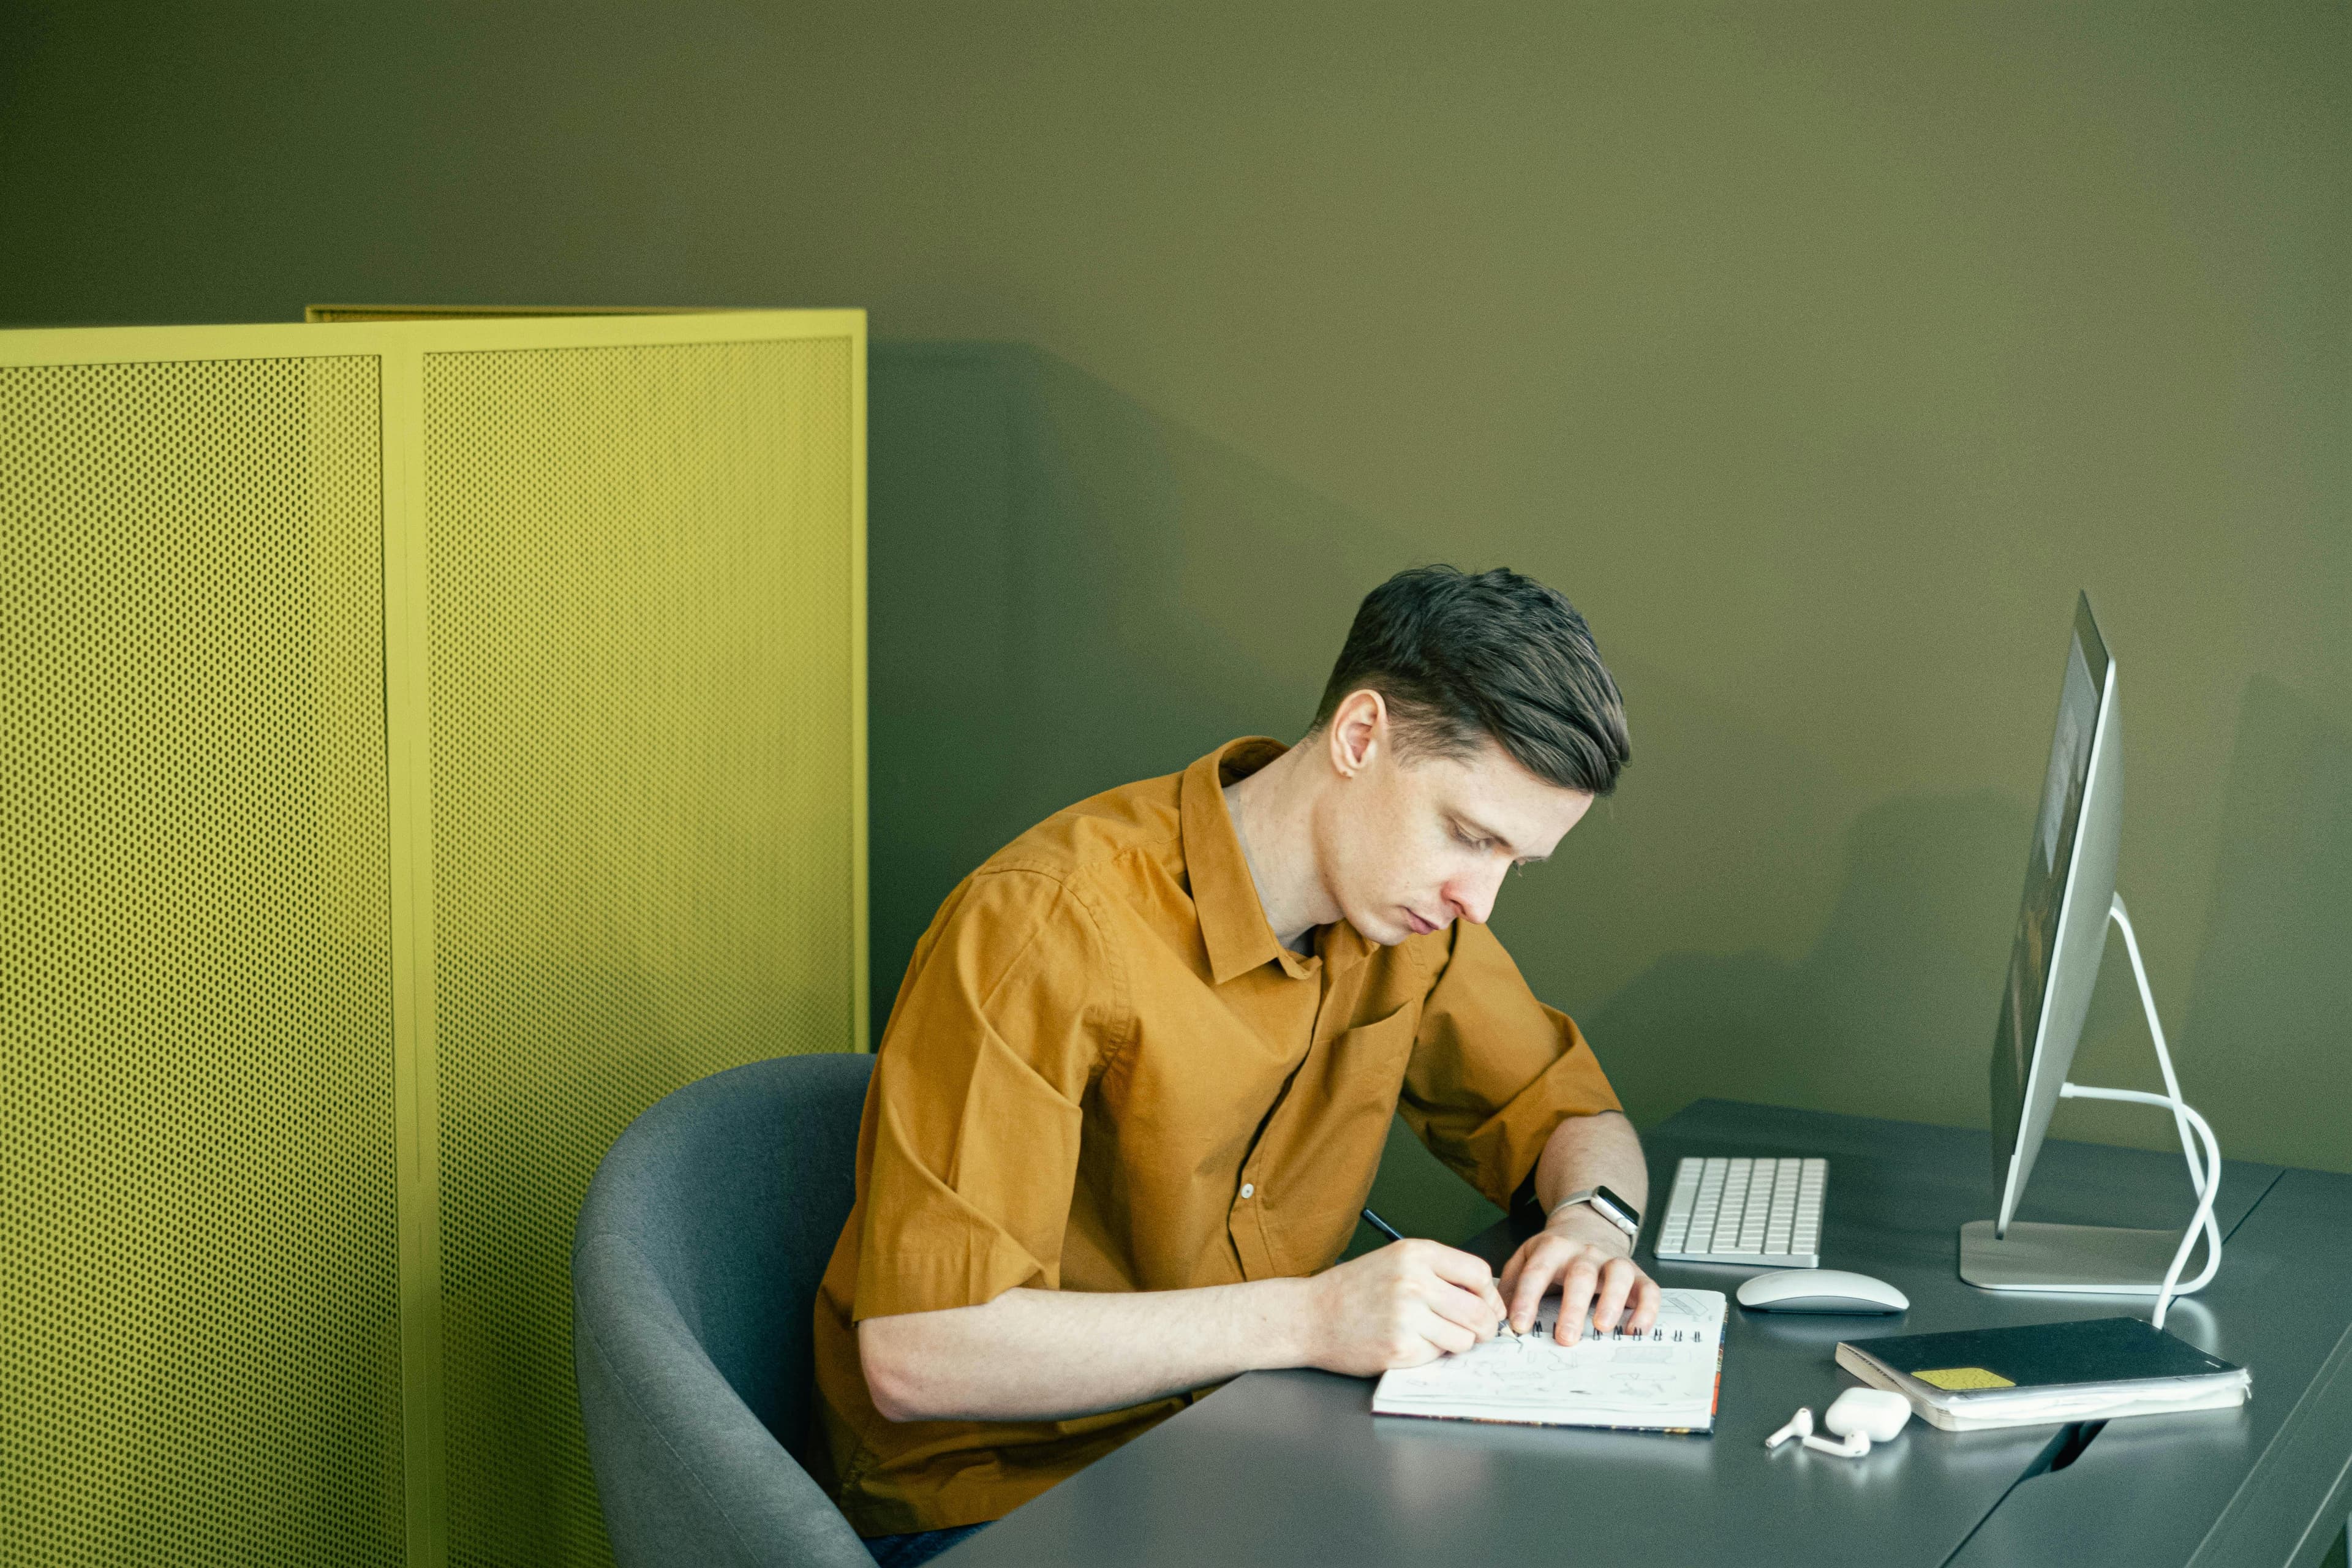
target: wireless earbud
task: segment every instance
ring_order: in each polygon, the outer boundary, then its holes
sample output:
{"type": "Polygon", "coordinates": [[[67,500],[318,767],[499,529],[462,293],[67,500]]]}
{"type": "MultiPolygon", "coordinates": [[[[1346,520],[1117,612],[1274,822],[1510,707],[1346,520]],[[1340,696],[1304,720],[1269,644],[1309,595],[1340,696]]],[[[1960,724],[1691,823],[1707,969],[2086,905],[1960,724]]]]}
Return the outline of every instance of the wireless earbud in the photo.
{"type": "Polygon", "coordinates": [[[1908,1404],[1902,1396],[1884,1390],[1852,1388],[1843,1392],[1826,1411],[1822,1424],[1842,1440],[1836,1441],[1814,1435],[1814,1425],[1810,1408],[1800,1409],[1789,1424],[1766,1440],[1768,1448],[1776,1447],[1793,1437],[1801,1439],[1804,1447],[1817,1452],[1853,1459],[1868,1455],[1874,1441],[1885,1442],[1900,1433],[1911,1415],[1908,1404]]]}

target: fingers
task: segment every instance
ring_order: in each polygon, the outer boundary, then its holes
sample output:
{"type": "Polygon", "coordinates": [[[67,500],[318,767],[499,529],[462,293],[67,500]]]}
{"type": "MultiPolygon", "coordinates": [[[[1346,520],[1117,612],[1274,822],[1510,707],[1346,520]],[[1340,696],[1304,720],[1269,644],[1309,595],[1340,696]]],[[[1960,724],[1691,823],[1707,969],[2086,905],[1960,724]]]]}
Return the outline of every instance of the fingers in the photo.
{"type": "Polygon", "coordinates": [[[1440,1281],[1426,1288],[1425,1302],[1439,1319],[1458,1326],[1472,1335],[1475,1342],[1492,1338],[1501,1313],[1488,1293],[1470,1291],[1440,1281]]]}
{"type": "MultiPolygon", "coordinates": [[[[1640,1334],[1654,1327],[1660,1301],[1659,1286],[1629,1259],[1610,1258],[1599,1268],[1591,1316],[1592,1330],[1598,1334],[1617,1331],[1640,1334]]],[[[1559,1336],[1563,1343],[1574,1343],[1577,1335],[1559,1336]]],[[[1562,1322],[1570,1321],[1564,1305],[1562,1322]]]]}
{"type": "MultiPolygon", "coordinates": [[[[1595,1333],[1645,1332],[1654,1326],[1660,1305],[1660,1289],[1636,1264],[1589,1244],[1560,1237],[1538,1237],[1523,1245],[1507,1260],[1498,1282],[1481,1259],[1468,1253],[1423,1241],[1392,1244],[1387,1252],[1391,1286],[1416,1304],[1404,1307],[1412,1322],[1396,1321],[1396,1329],[1429,1346],[1429,1354],[1459,1352],[1494,1336],[1498,1321],[1508,1321],[1517,1332],[1530,1331],[1544,1297],[1556,1287],[1562,1297],[1553,1336],[1562,1346],[1580,1343],[1589,1324],[1595,1333]]],[[[1407,1353],[1401,1342],[1391,1356],[1407,1353]]]]}
{"type": "Polygon", "coordinates": [[[1531,1331],[1544,1297],[1556,1287],[1562,1297],[1553,1337],[1564,1346],[1580,1342],[1589,1321],[1596,1331],[1644,1331],[1654,1326],[1659,1305],[1658,1287],[1631,1259],[1572,1237],[1547,1233],[1528,1239],[1513,1255],[1502,1271],[1500,1285],[1507,1308],[1507,1321],[1517,1333],[1531,1331]]]}
{"type": "MultiPolygon", "coordinates": [[[[1516,1332],[1531,1331],[1543,1298],[1556,1285],[1567,1290],[1570,1274],[1580,1258],[1598,1258],[1600,1255],[1583,1244],[1549,1233],[1531,1238],[1511,1262],[1516,1268],[1507,1297],[1510,1306],[1509,1320],[1516,1332]]],[[[1580,1306],[1575,1331],[1581,1334],[1582,1314],[1580,1306]]],[[[1564,1300],[1561,1324],[1569,1320],[1564,1300]]],[[[1588,1281],[1584,1292],[1588,1299],[1592,1286],[1588,1281]]],[[[1562,1338],[1560,1343],[1574,1342],[1572,1339],[1562,1338]]]]}
{"type": "Polygon", "coordinates": [[[1475,1296],[1486,1321],[1481,1338],[1491,1337],[1494,1322],[1505,1316],[1504,1299],[1496,1287],[1494,1275],[1485,1260],[1468,1253],[1434,1244],[1424,1244],[1429,1250],[1420,1259],[1438,1279],[1449,1286],[1475,1296]]]}
{"type": "Polygon", "coordinates": [[[1394,1244],[1358,1264],[1370,1264],[1386,1277],[1391,1341],[1382,1354],[1387,1366],[1419,1364],[1442,1353],[1460,1352],[1494,1337],[1504,1308],[1486,1264],[1474,1256],[1417,1238],[1394,1244]]]}
{"type": "Polygon", "coordinates": [[[1574,1245],[1548,1235],[1538,1235],[1522,1245],[1507,1265],[1500,1288],[1508,1308],[1507,1319],[1516,1333],[1531,1331],[1542,1300],[1574,1252],[1574,1245]]]}
{"type": "Polygon", "coordinates": [[[1660,1286],[1653,1279],[1638,1271],[1632,1297],[1632,1315],[1630,1326],[1633,1332],[1646,1332],[1654,1326],[1661,1301],[1660,1286]]]}
{"type": "Polygon", "coordinates": [[[1542,1239],[1539,1236],[1521,1244],[1507,1263],[1497,1281],[1498,1296],[1505,1304],[1504,1317],[1515,1332],[1525,1332],[1531,1326],[1551,1273],[1534,1266],[1533,1256],[1542,1239]]]}
{"type": "Polygon", "coordinates": [[[1483,1291],[1492,1288],[1494,1275],[1486,1261],[1474,1255],[1434,1243],[1423,1243],[1426,1252],[1420,1259],[1437,1277],[1463,1289],[1474,1291],[1483,1291]]]}
{"type": "Polygon", "coordinates": [[[1566,1254],[1549,1244],[1550,1238],[1539,1237],[1531,1240],[1512,1260],[1513,1277],[1505,1294],[1509,1306],[1508,1318],[1515,1332],[1525,1333],[1532,1329],[1538,1308],[1566,1254]]]}
{"type": "Polygon", "coordinates": [[[1580,1248],[1559,1277],[1561,1301],[1555,1327],[1555,1340],[1562,1345],[1573,1345],[1580,1341],[1601,1271],[1600,1256],[1589,1248],[1580,1248]]]}
{"type": "Polygon", "coordinates": [[[1591,1314],[1592,1327],[1597,1333],[1607,1333],[1617,1328],[1638,1273],[1629,1260],[1613,1258],[1601,1267],[1591,1314]]]}
{"type": "Polygon", "coordinates": [[[1420,1330],[1422,1337],[1443,1352],[1453,1354],[1465,1352],[1492,1334],[1491,1321],[1486,1332],[1480,1333],[1433,1310],[1420,1330]]]}
{"type": "Polygon", "coordinates": [[[1451,1319],[1424,1303],[1412,1308],[1398,1322],[1381,1356],[1377,1370],[1425,1364],[1442,1355],[1466,1352],[1492,1334],[1491,1323],[1483,1333],[1451,1319]]]}

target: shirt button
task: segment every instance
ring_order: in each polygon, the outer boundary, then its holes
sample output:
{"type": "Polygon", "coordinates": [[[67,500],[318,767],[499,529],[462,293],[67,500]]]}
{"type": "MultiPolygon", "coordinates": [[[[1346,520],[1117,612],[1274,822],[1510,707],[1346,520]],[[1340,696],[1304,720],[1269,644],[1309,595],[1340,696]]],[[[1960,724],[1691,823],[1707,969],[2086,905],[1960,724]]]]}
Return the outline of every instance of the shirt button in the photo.
{"type": "Polygon", "coordinates": [[[1255,1193],[1255,1187],[1253,1184],[1244,1183],[1240,1188],[1239,1196],[1244,1200],[1252,1198],[1255,1193]]]}

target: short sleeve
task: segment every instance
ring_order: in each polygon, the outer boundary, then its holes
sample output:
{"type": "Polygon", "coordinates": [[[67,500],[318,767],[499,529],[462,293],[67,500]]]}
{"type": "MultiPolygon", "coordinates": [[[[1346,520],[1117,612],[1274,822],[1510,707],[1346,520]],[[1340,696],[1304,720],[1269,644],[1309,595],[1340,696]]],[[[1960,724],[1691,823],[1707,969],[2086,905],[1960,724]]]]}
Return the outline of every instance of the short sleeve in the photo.
{"type": "Polygon", "coordinates": [[[949,901],[918,951],[878,1050],[867,1117],[868,1159],[861,1162],[863,1217],[853,1320],[981,1304],[1014,1287],[1058,1288],[1061,1245],[1076,1174],[1084,1097],[1115,1020],[1103,947],[1088,912],[1058,879],[1027,870],[993,870],[976,875],[949,901]]]}
{"type": "Polygon", "coordinates": [[[1425,1000],[1398,1110],[1431,1152],[1496,1205],[1507,1208],[1557,1126],[1568,1118],[1622,1109],[1591,1047],[1571,1018],[1538,1002],[1496,937],[1483,924],[1456,921],[1450,952],[1425,1000]]]}

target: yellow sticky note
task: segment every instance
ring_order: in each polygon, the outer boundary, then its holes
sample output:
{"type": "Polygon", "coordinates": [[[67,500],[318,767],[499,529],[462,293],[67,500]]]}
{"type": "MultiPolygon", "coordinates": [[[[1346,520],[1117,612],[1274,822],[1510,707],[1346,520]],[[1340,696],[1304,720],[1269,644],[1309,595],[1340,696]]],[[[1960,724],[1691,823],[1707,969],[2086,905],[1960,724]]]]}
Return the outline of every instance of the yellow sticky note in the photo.
{"type": "Polygon", "coordinates": [[[1920,1381],[1948,1391],[1980,1390],[2014,1387],[2014,1382],[1980,1366],[1919,1371],[1912,1374],[1920,1381]]]}

